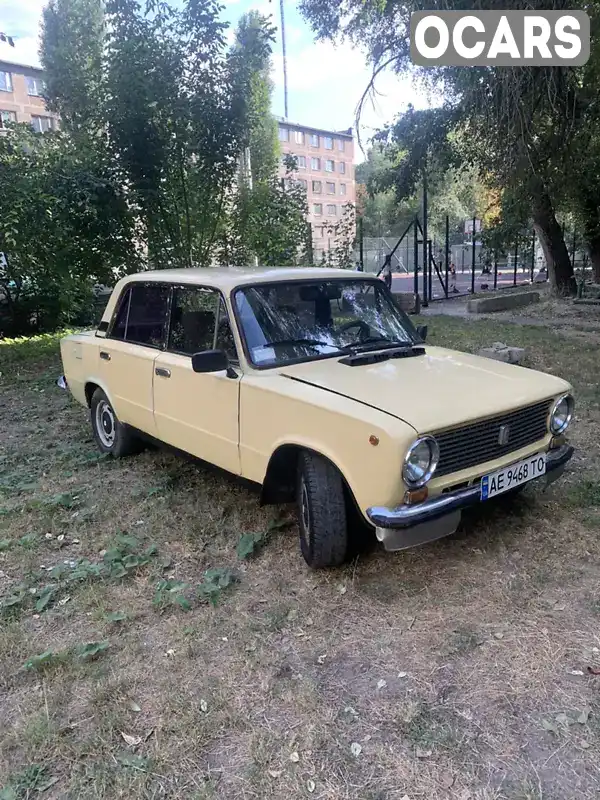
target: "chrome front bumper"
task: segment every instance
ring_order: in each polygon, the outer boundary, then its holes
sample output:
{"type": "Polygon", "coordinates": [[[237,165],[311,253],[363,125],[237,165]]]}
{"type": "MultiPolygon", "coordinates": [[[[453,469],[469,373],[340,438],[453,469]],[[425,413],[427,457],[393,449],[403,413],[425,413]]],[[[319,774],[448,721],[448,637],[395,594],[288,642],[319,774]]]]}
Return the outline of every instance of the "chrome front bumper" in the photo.
{"type": "MultiPolygon", "coordinates": [[[[367,508],[367,516],[376,529],[377,537],[388,551],[403,549],[434,540],[453,533],[460,522],[461,510],[481,502],[480,484],[476,484],[453,492],[445,493],[424,502],[412,505],[401,505],[395,508],[377,507],[367,508]]],[[[545,480],[547,486],[561,475],[567,462],[571,459],[574,450],[572,446],[566,444],[547,452],[546,473],[540,480],[545,480]]]]}

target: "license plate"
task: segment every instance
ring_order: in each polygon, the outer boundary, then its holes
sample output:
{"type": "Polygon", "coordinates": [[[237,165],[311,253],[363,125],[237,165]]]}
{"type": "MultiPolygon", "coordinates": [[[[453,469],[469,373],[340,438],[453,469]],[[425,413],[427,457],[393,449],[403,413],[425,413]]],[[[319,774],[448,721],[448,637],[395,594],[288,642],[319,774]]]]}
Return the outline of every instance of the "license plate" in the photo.
{"type": "Polygon", "coordinates": [[[494,496],[505,492],[542,475],[546,473],[546,453],[540,453],[485,476],[481,480],[481,501],[486,500],[494,496]]]}

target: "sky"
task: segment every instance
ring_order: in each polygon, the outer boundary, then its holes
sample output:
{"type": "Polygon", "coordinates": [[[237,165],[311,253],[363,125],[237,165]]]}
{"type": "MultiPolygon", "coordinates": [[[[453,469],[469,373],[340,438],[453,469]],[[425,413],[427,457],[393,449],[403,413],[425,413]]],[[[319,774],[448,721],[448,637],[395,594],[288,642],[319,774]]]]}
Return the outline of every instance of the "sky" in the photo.
{"type": "MultiPolygon", "coordinates": [[[[370,79],[371,71],[362,52],[354,49],[347,43],[338,44],[316,41],[309,26],[300,15],[294,0],[285,0],[288,88],[288,117],[291,121],[324,129],[343,130],[355,126],[356,107],[370,79]]],[[[15,48],[0,42],[0,58],[23,64],[39,65],[38,48],[39,26],[44,0],[0,0],[0,31],[15,38],[15,48]]],[[[428,105],[425,96],[414,87],[409,78],[399,78],[389,71],[378,76],[375,86],[377,94],[374,103],[366,102],[360,121],[360,135],[364,146],[370,137],[411,103],[420,109],[428,105]]],[[[278,0],[222,0],[224,7],[222,17],[232,25],[230,37],[241,14],[253,9],[272,16],[273,25],[278,28],[273,61],[273,78],[275,86],[273,113],[284,117],[284,101],[279,6],[278,0]]],[[[364,156],[357,146],[355,161],[362,161],[364,156]]]]}

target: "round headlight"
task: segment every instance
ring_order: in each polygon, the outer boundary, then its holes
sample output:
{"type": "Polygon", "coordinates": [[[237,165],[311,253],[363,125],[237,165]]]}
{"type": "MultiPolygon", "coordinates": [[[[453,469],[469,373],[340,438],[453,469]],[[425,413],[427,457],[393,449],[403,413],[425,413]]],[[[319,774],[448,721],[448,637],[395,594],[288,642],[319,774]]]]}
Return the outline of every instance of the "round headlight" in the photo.
{"type": "Polygon", "coordinates": [[[427,436],[418,439],[411,445],[405,457],[403,469],[403,478],[406,484],[411,488],[419,488],[425,485],[431,478],[436,469],[439,458],[439,447],[436,441],[433,437],[427,436]]]}
{"type": "Polygon", "coordinates": [[[552,434],[557,435],[564,433],[570,424],[573,415],[574,407],[574,400],[572,396],[568,394],[557,399],[551,411],[549,426],[552,434]]]}

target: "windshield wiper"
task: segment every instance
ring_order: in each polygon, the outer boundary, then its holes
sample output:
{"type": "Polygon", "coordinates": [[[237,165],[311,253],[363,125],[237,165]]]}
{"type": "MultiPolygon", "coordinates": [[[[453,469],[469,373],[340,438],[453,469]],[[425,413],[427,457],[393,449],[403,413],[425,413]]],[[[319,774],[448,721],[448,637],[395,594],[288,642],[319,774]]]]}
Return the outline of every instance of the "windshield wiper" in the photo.
{"type": "Polygon", "coordinates": [[[324,341],[307,338],[291,338],[289,339],[284,339],[268,342],[263,346],[268,347],[272,347],[284,345],[305,345],[315,347],[323,346],[335,348],[342,350],[338,346],[324,341]]]}
{"type": "Polygon", "coordinates": [[[360,341],[355,344],[346,345],[344,349],[353,352],[360,352],[371,349],[374,345],[378,345],[381,348],[397,348],[395,347],[409,348],[413,346],[411,342],[404,342],[390,339],[386,337],[377,337],[373,336],[360,341]]]}

